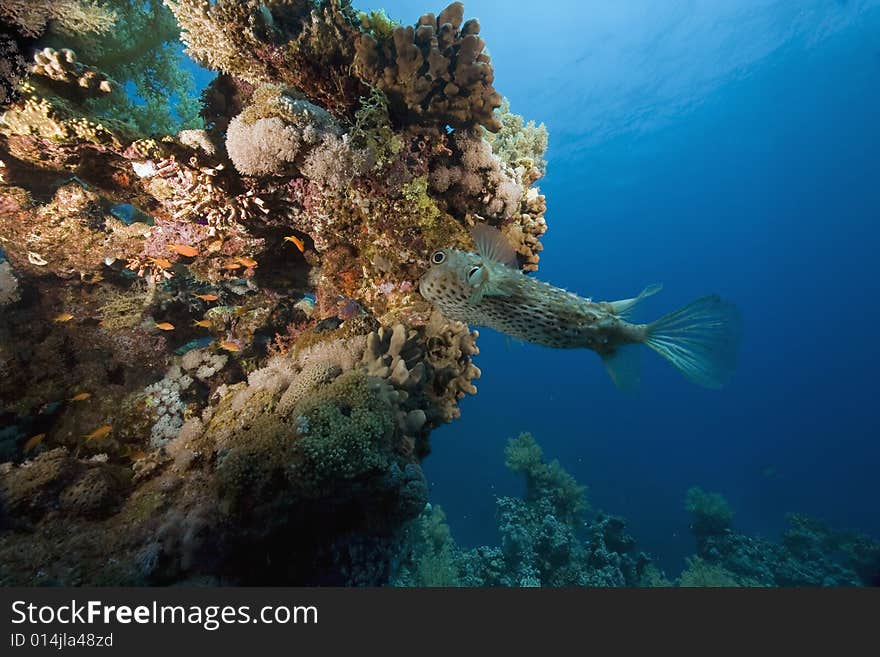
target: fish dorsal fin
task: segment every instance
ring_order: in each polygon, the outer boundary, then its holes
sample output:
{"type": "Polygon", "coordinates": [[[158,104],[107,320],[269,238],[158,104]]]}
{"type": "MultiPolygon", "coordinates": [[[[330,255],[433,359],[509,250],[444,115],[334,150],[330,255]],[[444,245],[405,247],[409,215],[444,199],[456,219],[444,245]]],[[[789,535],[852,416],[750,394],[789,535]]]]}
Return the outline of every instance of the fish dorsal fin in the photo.
{"type": "Polygon", "coordinates": [[[478,253],[485,258],[505,265],[512,268],[519,269],[516,253],[510,243],[498,229],[484,224],[477,224],[472,228],[471,233],[478,253]]]}
{"type": "Polygon", "coordinates": [[[629,299],[611,302],[612,311],[618,316],[624,316],[630,312],[637,304],[646,298],[658,293],[662,290],[662,284],[657,283],[646,287],[637,297],[629,299]]]}

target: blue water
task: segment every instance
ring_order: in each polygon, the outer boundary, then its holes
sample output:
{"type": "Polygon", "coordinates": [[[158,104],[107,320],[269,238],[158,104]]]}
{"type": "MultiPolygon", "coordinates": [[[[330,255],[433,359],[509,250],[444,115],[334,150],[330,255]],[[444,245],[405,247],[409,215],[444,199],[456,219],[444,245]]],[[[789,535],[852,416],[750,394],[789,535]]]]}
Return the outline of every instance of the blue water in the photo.
{"type": "MultiPolygon", "coordinates": [[[[481,330],[479,395],[462,402],[462,419],[432,434],[433,453],[425,463],[434,501],[446,509],[455,538],[464,545],[496,544],[494,496],[520,493],[519,482],[502,467],[506,439],[527,429],[589,489],[592,504],[625,517],[640,544],[674,575],[694,548],[682,506],[685,489],[694,484],[724,493],[736,512],[735,525],[748,533],[776,537],[789,511],[813,514],[839,527],[854,527],[880,537],[880,444],[875,400],[880,357],[877,343],[880,222],[880,0],[664,0],[555,0],[551,3],[469,0],[465,16],[479,16],[494,64],[497,88],[510,99],[513,111],[546,123],[550,132],[549,171],[539,186],[548,199],[548,231],[538,277],[599,300],[631,297],[649,283],[662,282],[665,290],[641,307],[641,320],[654,318],[708,292],[717,292],[740,305],[746,322],[739,372],[725,391],[706,391],[692,386],[653,354],[645,353],[642,391],[635,399],[615,390],[595,355],[514,344],[490,330],[481,330]]],[[[383,3],[390,16],[405,22],[442,7],[412,0],[383,3]]]]}
{"type": "MultiPolygon", "coordinates": [[[[694,547],[682,499],[693,484],[722,493],[734,507],[736,529],[768,537],[777,537],[787,512],[806,513],[880,537],[880,424],[875,408],[880,355],[877,342],[880,218],[880,0],[557,0],[539,5],[517,0],[468,0],[465,17],[478,17],[494,63],[497,88],[510,99],[513,111],[546,124],[550,132],[549,173],[539,184],[548,201],[548,225],[538,277],[595,299],[631,298],[647,284],[662,281],[665,290],[642,305],[638,319],[647,321],[713,291],[739,304],[746,322],[739,371],[725,391],[705,391],[688,383],[655,355],[645,352],[642,390],[635,398],[616,391],[595,354],[514,344],[491,330],[481,329],[479,395],[463,401],[461,419],[432,433],[433,452],[424,463],[433,501],[445,507],[455,539],[462,545],[496,544],[495,496],[520,493],[520,482],[502,466],[506,439],[527,430],[588,489],[592,505],[625,517],[640,545],[674,576],[694,547]]],[[[396,20],[413,24],[421,12],[442,10],[444,3],[357,0],[357,9],[383,8],[396,20]]],[[[197,69],[201,87],[213,76],[197,69]]]]}

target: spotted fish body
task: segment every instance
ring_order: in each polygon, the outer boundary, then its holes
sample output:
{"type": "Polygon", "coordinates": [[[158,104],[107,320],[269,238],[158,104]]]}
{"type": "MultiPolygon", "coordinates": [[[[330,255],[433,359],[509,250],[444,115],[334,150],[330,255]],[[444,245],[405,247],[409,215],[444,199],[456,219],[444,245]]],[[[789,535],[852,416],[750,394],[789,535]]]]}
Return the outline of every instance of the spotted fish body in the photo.
{"type": "Polygon", "coordinates": [[[637,360],[621,357],[629,344],[645,344],[665,358],[690,380],[706,387],[719,388],[734,371],[740,322],[737,309],[714,295],[704,297],[650,324],[636,324],[626,321],[625,316],[638,302],[660,290],[660,285],[648,287],[636,298],[609,302],[595,302],[523,274],[516,266],[516,255],[497,230],[479,225],[473,232],[477,253],[455,249],[443,249],[432,254],[430,269],[420,278],[419,291],[447,318],[473,325],[489,327],[519,339],[554,348],[588,348],[598,353],[615,383],[624,389],[638,384],[637,360]]]}
{"type": "Polygon", "coordinates": [[[589,348],[601,354],[609,354],[623,344],[644,341],[646,325],[631,324],[613,313],[612,304],[595,302],[531,277],[501,263],[485,259],[480,255],[455,249],[445,249],[445,262],[432,267],[420,280],[420,293],[435,305],[445,317],[473,325],[490,327],[518,339],[555,348],[589,348]],[[472,299],[474,289],[466,275],[476,267],[487,267],[487,280],[493,281],[502,294],[485,294],[476,303],[472,299]]]}

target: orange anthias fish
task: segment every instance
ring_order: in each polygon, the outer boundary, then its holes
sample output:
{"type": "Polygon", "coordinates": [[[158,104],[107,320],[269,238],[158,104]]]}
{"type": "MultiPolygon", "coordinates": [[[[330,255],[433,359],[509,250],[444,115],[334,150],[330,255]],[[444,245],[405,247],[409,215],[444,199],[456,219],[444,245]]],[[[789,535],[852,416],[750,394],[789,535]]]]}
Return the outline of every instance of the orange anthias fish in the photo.
{"type": "Polygon", "coordinates": [[[169,249],[184,257],[195,257],[200,253],[197,249],[193,247],[188,245],[176,244],[167,245],[169,249]]]}
{"type": "Polygon", "coordinates": [[[110,434],[112,430],[112,425],[103,425],[85,436],[86,442],[91,440],[103,438],[110,434]]]}
{"type": "Polygon", "coordinates": [[[252,258],[246,257],[236,257],[236,261],[244,266],[249,268],[257,266],[258,262],[252,258]]]}
{"type": "Polygon", "coordinates": [[[35,448],[45,439],[46,435],[45,433],[41,433],[31,437],[24,443],[23,448],[23,452],[26,454],[33,450],[35,448]]]}
{"type": "Polygon", "coordinates": [[[208,320],[204,319],[196,321],[193,322],[193,326],[204,328],[211,328],[213,327],[212,323],[208,320]]]}
{"type": "Polygon", "coordinates": [[[214,294],[199,294],[193,296],[206,302],[211,302],[216,301],[220,298],[214,294]]]}
{"type": "Polygon", "coordinates": [[[176,329],[174,325],[168,322],[163,322],[161,323],[156,323],[155,326],[158,330],[169,331],[176,329]]]}
{"type": "Polygon", "coordinates": [[[230,263],[224,264],[222,268],[228,270],[234,270],[242,268],[242,264],[237,262],[234,262],[230,263]]]}
{"type": "Polygon", "coordinates": [[[85,392],[81,392],[70,398],[69,401],[74,402],[80,401],[84,401],[88,399],[92,396],[91,393],[85,392]]]}
{"type": "Polygon", "coordinates": [[[305,245],[302,240],[295,236],[286,236],[283,241],[288,241],[295,245],[297,249],[301,252],[305,252],[305,245]]]}
{"type": "Polygon", "coordinates": [[[53,319],[54,322],[61,323],[67,322],[74,318],[74,315],[69,313],[65,312],[59,314],[55,317],[53,319]]]}
{"type": "Polygon", "coordinates": [[[223,341],[218,344],[219,348],[231,352],[237,352],[241,351],[241,347],[237,343],[233,341],[223,341]]]}
{"type": "Polygon", "coordinates": [[[150,257],[149,261],[158,268],[163,269],[167,269],[172,267],[172,263],[168,260],[164,258],[154,258],[150,257]]]}

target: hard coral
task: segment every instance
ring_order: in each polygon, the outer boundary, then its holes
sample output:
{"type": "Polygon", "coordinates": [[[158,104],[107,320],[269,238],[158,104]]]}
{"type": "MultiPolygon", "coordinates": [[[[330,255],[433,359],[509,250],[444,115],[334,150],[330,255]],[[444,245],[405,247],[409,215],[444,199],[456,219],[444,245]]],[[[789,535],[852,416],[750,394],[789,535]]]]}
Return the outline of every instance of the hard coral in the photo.
{"type": "Polygon", "coordinates": [[[221,0],[213,4],[202,0],[166,0],[182,28],[181,38],[191,57],[203,65],[257,84],[271,82],[299,88],[311,99],[338,115],[348,114],[365,87],[348,70],[354,55],[354,38],[357,33],[356,16],[347,1],[315,0],[297,0],[268,4],[255,1],[221,0]]]}
{"type": "Polygon", "coordinates": [[[35,54],[35,63],[31,68],[31,73],[43,77],[57,85],[63,85],[71,89],[70,94],[83,99],[93,96],[112,93],[115,84],[104,73],[93,67],[84,65],[78,61],[75,53],[70,49],[57,50],[47,47],[35,54]]]}
{"type": "Polygon", "coordinates": [[[421,16],[415,26],[395,26],[389,37],[385,31],[373,30],[361,34],[357,42],[355,69],[361,77],[384,92],[389,98],[393,117],[402,124],[414,124],[425,127],[444,127],[463,128],[480,125],[493,132],[502,128],[493,112],[503,101],[493,86],[494,74],[488,54],[484,52],[485,44],[479,36],[479,23],[475,18],[463,23],[464,8],[462,2],[454,2],[436,16],[432,13],[421,16]]]}

